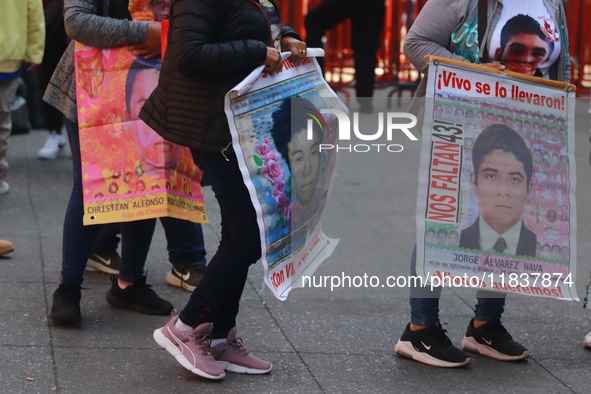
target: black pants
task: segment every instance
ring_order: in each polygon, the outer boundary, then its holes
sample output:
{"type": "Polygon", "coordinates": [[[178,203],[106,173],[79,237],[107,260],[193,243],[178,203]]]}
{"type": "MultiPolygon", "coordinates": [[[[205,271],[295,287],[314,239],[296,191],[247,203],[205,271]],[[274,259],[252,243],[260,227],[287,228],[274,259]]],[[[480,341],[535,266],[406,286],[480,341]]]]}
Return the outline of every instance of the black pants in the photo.
{"type": "MultiPolygon", "coordinates": [[[[52,76],[60,60],[68,45],[68,39],[65,30],[62,12],[63,10],[63,0],[51,0],[44,5],[45,20],[46,26],[45,51],[41,65],[38,69],[41,92],[41,97],[47,87],[52,76]]],[[[60,111],[47,103],[43,102],[41,106],[45,123],[46,129],[60,133],[63,126],[63,116],[60,111]]]]}
{"type": "Polygon", "coordinates": [[[217,251],[208,264],[206,272],[180,315],[181,321],[194,327],[204,322],[213,322],[212,339],[226,338],[228,333],[236,324],[236,317],[238,313],[240,300],[245,284],[249,267],[261,257],[261,243],[255,211],[240,172],[235,154],[229,147],[222,153],[202,153],[192,150],[193,158],[210,183],[221,210],[221,240],[217,251]]]}
{"type": "Polygon", "coordinates": [[[305,25],[307,32],[306,44],[310,47],[322,47],[322,38],[327,30],[332,28],[346,19],[351,18],[352,34],[351,41],[354,55],[356,78],[356,97],[372,97],[374,89],[375,69],[377,62],[377,52],[380,46],[380,33],[384,22],[385,10],[384,0],[325,0],[309,12],[305,19],[305,25]]]}

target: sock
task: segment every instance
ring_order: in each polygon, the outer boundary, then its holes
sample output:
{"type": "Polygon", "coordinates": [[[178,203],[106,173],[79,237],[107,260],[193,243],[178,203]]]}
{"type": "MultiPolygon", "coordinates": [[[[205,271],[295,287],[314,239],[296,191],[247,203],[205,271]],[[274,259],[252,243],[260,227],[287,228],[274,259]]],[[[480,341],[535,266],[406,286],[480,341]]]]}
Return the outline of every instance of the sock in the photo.
{"type": "Polygon", "coordinates": [[[130,282],[124,281],[119,278],[118,279],[118,284],[119,288],[124,290],[125,289],[128,287],[133,285],[133,282],[130,282]]]}
{"type": "Polygon", "coordinates": [[[211,347],[213,347],[220,344],[225,344],[227,343],[227,339],[225,338],[222,338],[218,339],[212,339],[211,342],[211,347]]]}
{"type": "Polygon", "coordinates": [[[181,321],[180,318],[175,322],[174,327],[174,328],[180,331],[188,332],[192,332],[193,331],[193,327],[190,326],[181,321]]]}

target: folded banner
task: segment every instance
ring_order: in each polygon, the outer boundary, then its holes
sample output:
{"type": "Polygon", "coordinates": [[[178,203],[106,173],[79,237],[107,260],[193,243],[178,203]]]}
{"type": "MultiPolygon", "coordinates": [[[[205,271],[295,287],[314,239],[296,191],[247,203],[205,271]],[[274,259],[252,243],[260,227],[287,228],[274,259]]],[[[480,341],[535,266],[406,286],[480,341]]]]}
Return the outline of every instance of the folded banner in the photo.
{"type": "MultiPolygon", "coordinates": [[[[128,47],[110,48],[95,48],[76,43],[75,61],[78,116],[82,165],[84,201],[84,225],[138,220],[168,216],[200,223],[207,223],[202,191],[200,186],[201,172],[193,162],[190,149],[165,141],[138,118],[141,107],[157,84],[161,62],[160,58],[148,59],[134,56],[128,47]]],[[[160,13],[149,10],[150,1],[132,0],[130,6],[134,19],[151,20],[160,13]]]]}
{"type": "MultiPolygon", "coordinates": [[[[258,219],[266,283],[278,299],[285,300],[291,288],[302,287],[303,276],[310,276],[322,261],[330,256],[339,240],[329,238],[321,229],[321,217],[331,189],[337,152],[321,150],[321,144],[336,140],[335,120],[320,113],[321,109],[335,108],[341,111],[348,112],[345,106],[324,80],[316,60],[310,57],[301,62],[293,62],[287,58],[289,54],[283,54],[284,64],[281,72],[270,75],[263,71],[263,66],[259,67],[225,96],[225,110],[233,138],[233,147],[237,155],[244,181],[249,191],[258,219]]],[[[309,55],[315,52],[309,49],[309,55]]]]}
{"type": "Polygon", "coordinates": [[[474,287],[505,292],[564,299],[578,299],[575,289],[576,259],[576,217],[575,192],[574,125],[574,90],[571,85],[510,72],[501,72],[472,64],[435,57],[430,57],[419,180],[419,196],[417,206],[417,273],[433,286],[474,287]]]}

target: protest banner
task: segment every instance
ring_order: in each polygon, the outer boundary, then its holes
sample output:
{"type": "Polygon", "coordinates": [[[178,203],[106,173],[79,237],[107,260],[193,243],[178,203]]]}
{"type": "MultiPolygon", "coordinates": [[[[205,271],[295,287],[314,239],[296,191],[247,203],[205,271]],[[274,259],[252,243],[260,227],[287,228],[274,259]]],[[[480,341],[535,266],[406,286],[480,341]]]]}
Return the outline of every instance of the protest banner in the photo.
{"type": "MultiPolygon", "coordinates": [[[[349,112],[325,81],[315,59],[309,58],[301,62],[293,62],[288,59],[289,54],[283,54],[283,71],[270,75],[263,71],[264,66],[260,66],[225,96],[225,110],[232,134],[233,146],[239,161],[241,171],[256,211],[259,225],[265,282],[277,298],[285,300],[291,289],[302,286],[302,276],[311,275],[322,261],[329,257],[339,240],[329,238],[321,229],[321,217],[331,189],[336,161],[336,151],[320,151],[320,144],[336,140],[336,131],[330,121],[319,112],[320,108],[337,108],[342,111],[349,112]],[[307,123],[296,125],[296,119],[301,114],[307,123]]],[[[309,57],[315,51],[308,49],[309,57]]]]}
{"type": "Polygon", "coordinates": [[[419,180],[419,196],[417,206],[417,272],[435,286],[476,287],[506,292],[563,299],[578,299],[575,289],[576,261],[576,217],[575,192],[574,129],[574,91],[572,85],[437,57],[430,57],[419,180]]]}
{"type": "MultiPolygon", "coordinates": [[[[138,118],[141,107],[157,84],[161,62],[160,58],[147,59],[134,56],[129,47],[107,48],[95,48],[76,43],[75,59],[78,118],[82,164],[84,203],[84,225],[138,220],[168,216],[200,223],[208,223],[200,184],[201,172],[193,162],[190,149],[165,141],[138,118]]],[[[157,9],[151,9],[151,0],[131,0],[129,6],[133,20],[154,20],[168,15],[168,8],[158,1],[157,9]]]]}

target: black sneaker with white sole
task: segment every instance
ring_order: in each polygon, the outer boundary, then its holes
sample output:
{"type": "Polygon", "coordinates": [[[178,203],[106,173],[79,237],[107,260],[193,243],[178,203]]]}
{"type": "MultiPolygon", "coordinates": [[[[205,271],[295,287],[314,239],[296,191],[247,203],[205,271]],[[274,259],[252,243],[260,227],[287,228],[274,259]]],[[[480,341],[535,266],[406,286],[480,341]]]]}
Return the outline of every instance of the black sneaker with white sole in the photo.
{"type": "Polygon", "coordinates": [[[490,321],[484,325],[477,328],[474,327],[474,318],[469,323],[466,334],[462,342],[461,346],[463,350],[478,353],[502,361],[511,361],[522,360],[530,356],[525,347],[512,339],[512,337],[507,331],[498,318],[490,321]]]}
{"type": "Polygon", "coordinates": [[[439,322],[434,325],[427,328],[416,331],[411,331],[409,322],[406,328],[394,349],[396,353],[400,355],[428,365],[440,367],[459,367],[464,366],[470,363],[471,359],[468,355],[453,345],[451,341],[446,334],[447,331],[443,329],[439,322]]]}
{"type": "Polygon", "coordinates": [[[87,267],[101,272],[105,274],[114,275],[118,275],[119,271],[120,263],[120,258],[119,254],[115,251],[107,251],[103,252],[92,253],[89,257],[87,263],[87,267]]]}
{"type": "Polygon", "coordinates": [[[166,282],[173,286],[179,287],[188,291],[193,292],[200,282],[203,275],[205,273],[206,267],[203,263],[190,268],[186,270],[178,270],[173,267],[166,277],[166,282]]]}

